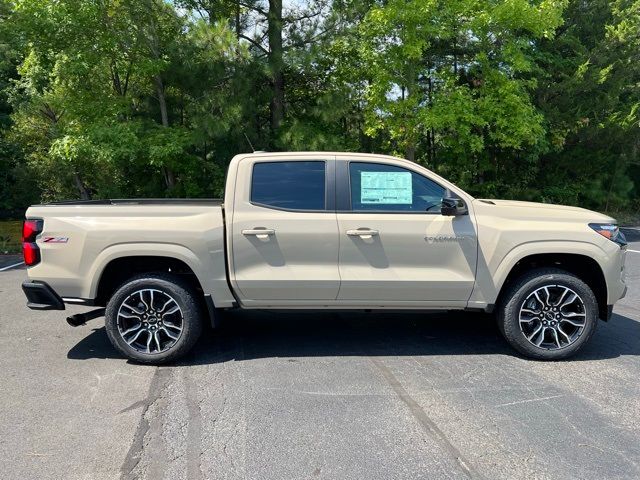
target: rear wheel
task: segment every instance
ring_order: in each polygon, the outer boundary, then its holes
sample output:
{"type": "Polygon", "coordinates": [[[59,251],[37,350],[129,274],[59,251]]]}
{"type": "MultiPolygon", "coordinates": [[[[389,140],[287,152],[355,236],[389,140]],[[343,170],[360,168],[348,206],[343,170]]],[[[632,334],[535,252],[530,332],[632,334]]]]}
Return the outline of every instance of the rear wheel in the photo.
{"type": "Polygon", "coordinates": [[[504,296],[504,300],[497,313],[498,325],[506,340],[518,351],[531,358],[550,360],[559,360],[575,354],[591,337],[595,331],[598,319],[598,306],[595,296],[589,286],[577,277],[563,270],[547,268],[530,271],[514,282],[504,296]]]}
{"type": "Polygon", "coordinates": [[[173,361],[187,353],[196,342],[202,330],[202,321],[200,304],[189,285],[176,276],[164,274],[145,274],[133,278],[122,285],[115,293],[108,303],[105,316],[107,333],[112,344],[127,357],[138,362],[157,364],[173,361]]]}

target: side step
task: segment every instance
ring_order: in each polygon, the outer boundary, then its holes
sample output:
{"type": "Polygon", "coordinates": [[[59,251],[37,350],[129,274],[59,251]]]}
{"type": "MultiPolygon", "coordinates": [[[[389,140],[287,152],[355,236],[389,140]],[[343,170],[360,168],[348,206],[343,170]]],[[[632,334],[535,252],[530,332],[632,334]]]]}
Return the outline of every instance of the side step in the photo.
{"type": "Polygon", "coordinates": [[[104,307],[99,309],[93,310],[88,312],[76,314],[71,316],[67,317],[66,321],[70,326],[75,327],[86,324],[87,321],[100,317],[104,316],[106,310],[104,307]]]}

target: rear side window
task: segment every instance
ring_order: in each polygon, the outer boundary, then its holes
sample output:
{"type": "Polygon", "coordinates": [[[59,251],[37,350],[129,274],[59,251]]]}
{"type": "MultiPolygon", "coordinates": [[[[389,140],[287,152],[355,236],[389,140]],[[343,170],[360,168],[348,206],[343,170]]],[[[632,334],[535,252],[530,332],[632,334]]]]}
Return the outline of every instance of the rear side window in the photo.
{"type": "Polygon", "coordinates": [[[353,211],[421,212],[432,212],[439,213],[445,189],[430,179],[410,170],[390,165],[374,163],[352,162],[349,166],[351,191],[351,202],[353,211]]]}
{"type": "Polygon", "coordinates": [[[251,190],[251,203],[282,209],[301,210],[325,210],[325,173],[326,167],[324,161],[284,161],[282,162],[263,162],[255,163],[253,167],[251,190]]]}

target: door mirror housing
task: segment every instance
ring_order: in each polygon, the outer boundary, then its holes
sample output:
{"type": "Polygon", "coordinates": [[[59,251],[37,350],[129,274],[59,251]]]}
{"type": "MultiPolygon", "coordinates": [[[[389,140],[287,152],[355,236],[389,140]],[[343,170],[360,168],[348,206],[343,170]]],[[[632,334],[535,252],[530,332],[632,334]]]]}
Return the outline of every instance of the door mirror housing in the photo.
{"type": "Polygon", "coordinates": [[[441,214],[445,216],[459,216],[468,214],[468,209],[465,203],[462,199],[452,192],[448,190],[446,190],[442,200],[441,214]]]}

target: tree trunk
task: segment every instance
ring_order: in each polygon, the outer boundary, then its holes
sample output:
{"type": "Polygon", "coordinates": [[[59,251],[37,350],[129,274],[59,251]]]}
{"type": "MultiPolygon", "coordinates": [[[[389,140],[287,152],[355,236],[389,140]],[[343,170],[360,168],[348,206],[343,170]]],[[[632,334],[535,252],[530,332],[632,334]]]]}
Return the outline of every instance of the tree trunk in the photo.
{"type": "Polygon", "coordinates": [[[409,140],[409,144],[405,147],[404,152],[404,158],[413,162],[417,161],[416,160],[416,145],[414,141],[413,140],[409,140]]]}
{"type": "MultiPolygon", "coordinates": [[[[161,123],[164,128],[169,128],[169,122],[166,101],[164,84],[160,73],[158,73],[152,78],[156,88],[161,118],[161,123]]],[[[149,19],[150,20],[149,27],[149,45],[152,56],[157,60],[161,57],[160,53],[159,42],[155,20],[152,14],[149,19]]],[[[176,184],[175,174],[169,167],[163,166],[162,171],[166,187],[170,190],[174,188],[176,184]]],[[[149,11],[154,12],[156,8],[154,0],[149,0],[149,11]]]]}
{"type": "MultiPolygon", "coordinates": [[[[159,74],[154,77],[161,116],[162,127],[169,128],[169,123],[163,82],[161,77],[159,74]]],[[[173,189],[176,184],[175,174],[170,168],[166,166],[162,168],[166,186],[169,189],[173,189]]]]}
{"type": "MultiPolygon", "coordinates": [[[[432,127],[430,127],[428,134],[429,141],[428,142],[430,167],[435,169],[436,165],[436,148],[435,129],[432,127]]],[[[433,104],[433,78],[430,72],[428,80],[428,103],[430,109],[433,104]]]]}
{"type": "Polygon", "coordinates": [[[618,171],[618,169],[620,162],[624,158],[620,157],[616,157],[616,160],[614,166],[609,188],[607,194],[605,206],[604,213],[608,213],[610,204],[610,200],[618,171]]]}
{"type": "MultiPolygon", "coordinates": [[[[416,147],[416,143],[417,143],[415,138],[416,132],[410,131],[405,138],[405,159],[412,161],[415,161],[416,147]]],[[[414,85],[412,84],[402,88],[402,100],[408,99],[413,97],[414,93],[414,85]]],[[[412,81],[415,74],[414,68],[410,65],[408,72],[408,78],[412,81]]]]}
{"type": "Polygon", "coordinates": [[[430,155],[431,167],[436,169],[437,165],[437,154],[436,149],[435,134],[435,130],[432,126],[430,129],[430,155]]]}
{"type": "Polygon", "coordinates": [[[74,182],[82,200],[89,200],[91,199],[91,195],[89,191],[85,185],[82,181],[79,175],[79,174],[74,172],[74,182]]]}
{"type": "Polygon", "coordinates": [[[241,22],[241,13],[240,4],[237,0],[235,3],[235,26],[236,40],[239,42],[242,31],[241,22]]]}
{"type": "Polygon", "coordinates": [[[156,90],[158,97],[160,111],[161,117],[161,122],[164,127],[168,127],[169,123],[165,95],[164,91],[164,87],[162,79],[160,75],[156,75],[154,79],[156,86],[156,90]]]}
{"type": "Polygon", "coordinates": [[[167,167],[162,167],[162,172],[164,177],[165,183],[168,189],[175,187],[176,183],[175,172],[174,174],[173,170],[167,167]]]}
{"type": "Polygon", "coordinates": [[[413,162],[415,161],[416,146],[413,144],[406,146],[405,153],[405,159],[409,160],[413,162]]]}
{"type": "Polygon", "coordinates": [[[269,53],[268,58],[271,76],[272,90],[272,97],[270,105],[271,123],[271,128],[273,134],[280,128],[284,115],[284,98],[285,90],[283,68],[282,10],[282,0],[269,0],[268,26],[269,53]]]}

